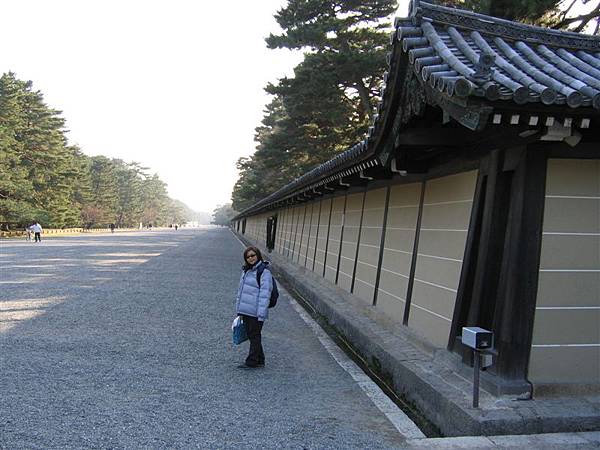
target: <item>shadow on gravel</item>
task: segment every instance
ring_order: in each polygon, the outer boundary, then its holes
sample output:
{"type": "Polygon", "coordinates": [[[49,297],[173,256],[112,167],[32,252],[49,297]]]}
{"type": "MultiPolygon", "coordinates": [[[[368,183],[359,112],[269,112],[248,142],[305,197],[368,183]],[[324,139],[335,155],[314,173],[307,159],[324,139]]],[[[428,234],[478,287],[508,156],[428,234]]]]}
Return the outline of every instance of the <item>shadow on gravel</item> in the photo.
{"type": "Polygon", "coordinates": [[[2,244],[0,290],[0,377],[3,398],[0,404],[0,448],[395,448],[403,442],[395,429],[328,354],[283,297],[263,329],[267,367],[254,372],[235,369],[245,356],[246,346],[232,347],[230,329],[241,262],[241,245],[226,228],[199,231],[158,232],[46,240],[41,245],[2,244]]]}

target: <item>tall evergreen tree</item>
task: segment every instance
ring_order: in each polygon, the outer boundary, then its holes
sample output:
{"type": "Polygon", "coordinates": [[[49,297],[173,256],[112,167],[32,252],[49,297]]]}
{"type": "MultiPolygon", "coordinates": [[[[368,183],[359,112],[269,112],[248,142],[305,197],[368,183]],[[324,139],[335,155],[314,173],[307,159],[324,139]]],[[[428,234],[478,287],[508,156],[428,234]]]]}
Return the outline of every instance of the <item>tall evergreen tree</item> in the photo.
{"type": "Polygon", "coordinates": [[[78,212],[71,202],[73,187],[69,180],[73,177],[75,168],[75,154],[73,149],[68,147],[64,131],[64,121],[60,116],[60,112],[50,108],[44,103],[42,93],[32,90],[32,83],[18,80],[13,73],[7,73],[0,77],[0,139],[3,152],[1,173],[13,172],[3,182],[4,193],[0,194],[3,199],[2,214],[8,223],[18,217],[21,222],[33,214],[51,226],[63,227],[74,217],[78,217],[78,212]]]}
{"type": "Polygon", "coordinates": [[[142,198],[142,189],[143,181],[147,176],[145,172],[146,168],[143,167],[138,163],[133,162],[128,164],[120,160],[116,160],[117,165],[116,170],[116,174],[118,194],[118,200],[115,223],[119,227],[131,227],[139,223],[143,211],[142,198]]]}
{"type": "Polygon", "coordinates": [[[269,48],[283,48],[308,50],[309,54],[303,63],[309,71],[318,71],[322,83],[326,78],[331,82],[337,84],[349,101],[353,103],[361,116],[371,116],[373,107],[373,97],[376,93],[385,65],[385,54],[388,42],[389,17],[397,10],[396,0],[290,0],[287,6],[278,11],[275,17],[284,32],[280,35],[270,35],[266,40],[269,48]]]}
{"type": "Polygon", "coordinates": [[[20,112],[20,97],[22,93],[21,85],[17,81],[12,74],[5,74],[0,79],[0,221],[6,225],[23,221],[29,222],[35,219],[36,211],[31,202],[34,192],[33,184],[28,178],[28,171],[22,163],[23,143],[19,141],[16,130],[23,127],[23,118],[20,112]]]}
{"type": "Polygon", "coordinates": [[[283,31],[280,35],[270,35],[266,41],[270,48],[300,49],[305,51],[305,60],[294,69],[294,78],[284,78],[266,87],[266,91],[273,95],[273,101],[267,106],[262,123],[256,130],[257,151],[251,158],[238,160],[239,179],[232,192],[233,207],[240,211],[297,177],[359,141],[366,131],[376,103],[386,65],[385,58],[389,40],[390,15],[396,10],[396,0],[350,0],[346,1],[316,0],[291,0],[275,16],[283,31]]]}
{"type": "Polygon", "coordinates": [[[155,174],[143,180],[142,187],[142,222],[145,224],[151,224],[154,226],[160,226],[167,225],[167,215],[168,197],[165,183],[155,174]]]}
{"type": "Polygon", "coordinates": [[[92,203],[87,206],[91,209],[87,212],[88,215],[88,226],[105,226],[116,222],[118,205],[118,191],[117,168],[114,162],[103,156],[95,156],[91,158],[90,170],[90,174],[92,197],[92,203]]]}
{"type": "Polygon", "coordinates": [[[169,199],[167,204],[166,217],[166,224],[173,225],[178,224],[176,225],[183,224],[188,221],[192,220],[194,213],[189,207],[182,202],[177,200],[169,199]]]}

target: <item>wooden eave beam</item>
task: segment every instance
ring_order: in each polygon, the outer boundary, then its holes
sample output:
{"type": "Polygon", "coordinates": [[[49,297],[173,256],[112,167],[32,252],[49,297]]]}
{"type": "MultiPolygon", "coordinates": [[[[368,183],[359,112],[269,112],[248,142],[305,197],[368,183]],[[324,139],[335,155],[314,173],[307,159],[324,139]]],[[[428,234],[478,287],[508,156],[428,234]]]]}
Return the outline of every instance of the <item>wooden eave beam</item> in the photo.
{"type": "Polygon", "coordinates": [[[398,146],[423,147],[450,146],[460,146],[469,145],[473,140],[473,133],[466,129],[452,128],[435,126],[426,128],[412,128],[403,130],[395,139],[395,144],[398,146]]]}

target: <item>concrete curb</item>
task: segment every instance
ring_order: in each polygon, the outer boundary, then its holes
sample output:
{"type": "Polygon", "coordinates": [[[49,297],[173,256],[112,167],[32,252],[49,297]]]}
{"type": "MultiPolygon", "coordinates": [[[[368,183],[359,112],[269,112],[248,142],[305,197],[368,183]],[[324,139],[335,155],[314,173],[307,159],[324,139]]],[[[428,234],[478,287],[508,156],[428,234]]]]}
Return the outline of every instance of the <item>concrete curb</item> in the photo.
{"type": "MultiPolygon", "coordinates": [[[[290,262],[287,258],[275,253],[267,253],[266,248],[259,246],[265,257],[273,262],[273,270],[292,292],[302,297],[358,352],[375,372],[385,380],[400,397],[411,403],[447,436],[483,436],[593,431],[600,430],[600,398],[576,400],[565,403],[559,399],[519,401],[512,397],[495,397],[482,390],[480,396],[480,409],[472,409],[470,392],[472,384],[455,370],[448,361],[454,356],[445,351],[436,351],[424,344],[406,327],[396,325],[392,328],[378,311],[309,270],[290,262]]],[[[237,234],[246,244],[257,245],[244,236],[237,234]]]]}
{"type": "Polygon", "coordinates": [[[578,433],[552,433],[533,435],[511,435],[482,437],[484,436],[423,439],[422,440],[412,439],[406,441],[406,450],[415,450],[419,449],[434,450],[438,449],[442,450],[457,449],[505,449],[509,448],[513,449],[517,448],[522,449],[542,449],[546,450],[557,449],[587,449],[600,448],[600,432],[582,432],[578,433]]]}

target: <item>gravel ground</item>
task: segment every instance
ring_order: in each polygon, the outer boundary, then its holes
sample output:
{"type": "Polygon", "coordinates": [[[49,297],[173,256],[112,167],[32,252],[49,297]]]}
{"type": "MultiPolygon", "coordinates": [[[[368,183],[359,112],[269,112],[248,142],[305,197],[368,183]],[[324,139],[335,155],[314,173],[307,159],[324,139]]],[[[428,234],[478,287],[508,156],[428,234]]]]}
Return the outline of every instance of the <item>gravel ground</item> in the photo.
{"type": "Polygon", "coordinates": [[[12,241],[0,241],[0,445],[1,449],[31,448],[340,448],[402,448],[403,439],[352,380],[327,353],[283,295],[262,332],[267,361],[265,368],[252,371],[236,369],[247,353],[247,344],[232,346],[230,325],[234,316],[233,305],[241,262],[242,246],[227,229],[210,228],[199,230],[159,231],[45,239],[41,244],[12,241]]]}

